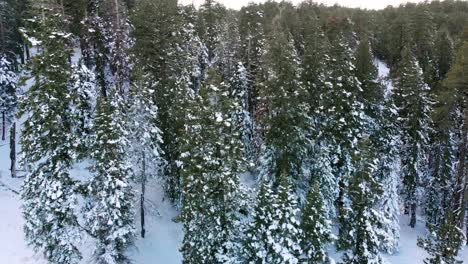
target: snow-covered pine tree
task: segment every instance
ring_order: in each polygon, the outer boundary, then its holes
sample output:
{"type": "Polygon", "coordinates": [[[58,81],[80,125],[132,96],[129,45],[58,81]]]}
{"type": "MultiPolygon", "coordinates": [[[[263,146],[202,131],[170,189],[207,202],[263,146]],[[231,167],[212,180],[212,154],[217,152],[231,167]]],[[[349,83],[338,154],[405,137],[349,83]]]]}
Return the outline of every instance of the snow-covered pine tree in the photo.
{"type": "Polygon", "coordinates": [[[468,203],[468,164],[468,102],[466,90],[466,85],[468,78],[465,73],[468,68],[468,24],[467,24],[462,35],[463,44],[457,53],[456,62],[450,71],[444,84],[444,88],[441,95],[438,99],[447,102],[438,109],[442,115],[445,113],[447,117],[454,116],[455,129],[457,136],[457,152],[458,160],[456,168],[456,177],[453,196],[453,204],[454,224],[460,228],[466,227],[465,234],[468,238],[468,219],[466,210],[468,203]]]}
{"type": "Polygon", "coordinates": [[[360,94],[361,95],[365,111],[367,117],[372,119],[369,125],[371,130],[368,133],[374,132],[381,118],[384,99],[384,87],[378,79],[378,71],[374,64],[373,55],[368,37],[365,35],[362,36],[356,52],[356,68],[355,70],[357,79],[361,82],[361,86],[362,90],[360,94]]]}
{"type": "Polygon", "coordinates": [[[74,139],[71,132],[71,117],[69,109],[70,99],[68,86],[71,75],[71,68],[68,61],[72,51],[67,48],[70,41],[70,34],[65,31],[67,19],[63,14],[63,7],[55,1],[42,0],[28,3],[32,16],[27,22],[25,32],[26,37],[33,38],[39,43],[42,52],[35,57],[32,64],[32,77],[36,80],[27,93],[20,107],[20,115],[28,115],[23,127],[21,142],[23,155],[22,162],[27,174],[21,190],[21,197],[23,201],[23,214],[25,221],[26,240],[37,251],[41,251],[50,263],[65,264],[79,263],[81,255],[76,246],[79,236],[77,218],[74,211],[76,204],[76,197],[75,193],[76,183],[70,176],[68,172],[76,155],[74,151],[74,139]]]}
{"type": "Polygon", "coordinates": [[[235,116],[236,122],[240,130],[242,136],[242,140],[244,147],[246,159],[252,161],[252,166],[256,160],[257,156],[257,151],[254,140],[254,120],[248,111],[249,107],[248,89],[249,83],[249,79],[247,70],[243,64],[244,63],[239,62],[233,70],[234,70],[232,77],[230,77],[229,82],[233,95],[240,104],[238,111],[235,116]]]}
{"type": "Polygon", "coordinates": [[[262,184],[258,194],[252,220],[247,228],[243,246],[244,252],[241,263],[283,264],[288,264],[299,263],[299,258],[302,253],[301,242],[301,230],[299,226],[298,215],[297,198],[292,192],[292,187],[288,182],[288,178],[282,176],[280,180],[280,185],[277,194],[273,193],[270,186],[265,180],[262,184]]]}
{"type": "Polygon", "coordinates": [[[2,121],[2,134],[1,139],[5,141],[7,127],[10,127],[10,156],[11,164],[10,169],[12,177],[16,177],[16,122],[14,117],[16,113],[18,88],[17,85],[18,80],[17,75],[18,68],[16,60],[16,54],[21,53],[17,42],[19,38],[18,22],[16,8],[17,3],[7,0],[1,0],[0,3],[0,113],[2,121]]]}
{"type": "Polygon", "coordinates": [[[16,54],[15,54],[17,45],[16,45],[14,37],[17,31],[17,24],[14,9],[10,1],[1,0],[0,3],[0,112],[2,125],[1,126],[1,140],[6,140],[6,132],[8,128],[8,123],[11,123],[15,110],[17,101],[16,88],[17,78],[16,73],[17,69],[16,54]]]}
{"type": "Polygon", "coordinates": [[[325,118],[323,121],[324,139],[330,150],[330,159],[332,162],[332,172],[338,183],[338,197],[336,204],[340,229],[337,244],[337,248],[348,248],[347,244],[349,232],[349,220],[350,202],[347,194],[349,177],[353,172],[354,168],[352,156],[357,147],[357,143],[362,136],[366,120],[362,98],[358,98],[362,91],[361,83],[356,76],[355,69],[356,60],[351,48],[345,37],[341,32],[337,32],[331,48],[331,59],[327,67],[328,71],[326,75],[324,92],[321,98],[320,105],[323,110],[325,118]]]}
{"type": "Polygon", "coordinates": [[[128,21],[128,10],[123,0],[106,0],[101,1],[100,12],[106,12],[104,17],[106,21],[105,26],[105,31],[107,35],[108,43],[107,43],[109,67],[112,78],[111,79],[111,88],[116,90],[118,95],[124,99],[124,95],[130,90],[130,78],[133,65],[130,59],[130,50],[133,45],[133,40],[130,36],[131,26],[128,21]]]}
{"type": "Polygon", "coordinates": [[[457,257],[466,240],[463,230],[456,226],[454,216],[452,211],[449,207],[445,212],[445,216],[444,218],[437,228],[433,228],[433,231],[425,238],[418,239],[418,245],[427,251],[429,255],[424,261],[425,264],[462,264],[464,260],[458,260],[457,257]]]}
{"type": "Polygon", "coordinates": [[[260,90],[264,82],[264,77],[262,73],[262,59],[265,55],[265,45],[266,40],[263,23],[264,19],[264,13],[262,8],[259,4],[249,3],[249,5],[240,9],[239,20],[239,32],[241,44],[241,57],[247,72],[248,79],[248,83],[246,95],[247,101],[247,110],[252,118],[251,126],[252,133],[253,148],[255,151],[255,157],[257,161],[262,142],[262,136],[259,130],[258,125],[259,118],[262,114],[263,110],[259,101],[260,90]]]}
{"type": "Polygon", "coordinates": [[[417,194],[422,179],[427,172],[427,141],[429,130],[429,116],[431,104],[429,97],[429,86],[423,81],[422,71],[417,62],[410,49],[406,47],[402,50],[401,60],[398,66],[397,71],[392,74],[395,88],[394,95],[394,101],[398,111],[398,123],[400,131],[401,144],[400,153],[402,166],[401,175],[403,179],[403,199],[405,206],[405,212],[410,214],[410,227],[416,226],[416,214],[417,206],[420,200],[417,194]]]}
{"type": "Polygon", "coordinates": [[[303,17],[301,21],[301,42],[302,49],[300,53],[303,72],[302,73],[302,81],[309,91],[310,101],[310,107],[311,115],[314,119],[314,125],[317,126],[321,123],[319,117],[321,113],[320,104],[320,97],[326,87],[324,85],[327,68],[330,58],[328,54],[330,47],[328,40],[321,27],[319,19],[314,10],[315,4],[311,2],[303,2],[299,7],[299,11],[303,17]]]}
{"type": "Polygon", "coordinates": [[[410,16],[411,22],[410,26],[412,35],[411,35],[414,45],[414,55],[418,62],[423,74],[424,81],[432,88],[436,85],[435,80],[437,75],[436,62],[434,59],[434,41],[436,38],[436,23],[431,11],[425,6],[424,6],[414,14],[410,16]]]}
{"type": "Polygon", "coordinates": [[[206,67],[205,70],[209,70],[210,67],[218,63],[218,61],[222,56],[222,47],[221,43],[222,39],[221,37],[223,32],[225,23],[226,23],[225,19],[228,12],[226,8],[215,0],[205,0],[198,11],[199,15],[197,23],[197,31],[199,36],[203,43],[206,47],[207,51],[207,63],[201,67],[206,67]]]}
{"type": "Polygon", "coordinates": [[[277,197],[273,192],[268,182],[264,180],[257,194],[255,206],[252,216],[252,220],[246,230],[243,245],[243,259],[245,263],[259,263],[266,264],[273,260],[273,255],[275,253],[270,242],[272,241],[270,229],[276,228],[273,223],[277,222],[275,212],[278,210],[277,197]]]}
{"type": "Polygon", "coordinates": [[[236,72],[238,65],[241,60],[241,43],[238,24],[239,22],[236,13],[228,12],[224,18],[220,23],[219,27],[221,28],[221,32],[219,37],[220,41],[217,49],[218,57],[217,61],[217,65],[221,71],[224,79],[228,80],[232,79],[236,72]]]}
{"type": "Polygon", "coordinates": [[[132,69],[129,56],[129,50],[133,44],[133,40],[129,37],[130,27],[127,17],[127,11],[125,6],[121,0],[90,0],[87,6],[86,16],[82,22],[84,34],[83,33],[82,46],[83,58],[88,68],[94,69],[97,81],[101,94],[107,96],[111,94],[115,94],[114,90],[118,91],[118,96],[123,96],[129,89],[130,84],[129,80],[132,69]]]}
{"type": "Polygon", "coordinates": [[[331,222],[329,218],[328,210],[325,206],[323,195],[322,196],[319,180],[315,180],[309,191],[306,204],[302,212],[302,220],[301,225],[302,235],[302,249],[304,253],[304,263],[332,263],[331,259],[328,255],[326,248],[329,243],[333,242],[334,238],[331,227],[331,222]]]}
{"type": "Polygon", "coordinates": [[[330,47],[328,40],[323,31],[314,10],[315,5],[311,2],[304,2],[299,7],[299,12],[301,16],[301,54],[301,66],[303,70],[301,75],[302,81],[308,91],[308,97],[309,113],[311,120],[310,137],[313,141],[313,145],[310,150],[311,154],[308,161],[311,165],[311,182],[318,181],[321,186],[320,190],[323,201],[326,205],[327,214],[327,218],[331,218],[336,216],[334,204],[337,198],[338,193],[337,188],[337,179],[332,172],[332,163],[330,160],[331,153],[330,152],[331,148],[328,144],[326,134],[322,132],[327,118],[321,103],[322,96],[326,91],[325,79],[327,75],[327,66],[331,59],[328,54],[330,47]]]}
{"type": "Polygon", "coordinates": [[[399,194],[400,180],[397,159],[397,140],[394,120],[396,120],[395,116],[390,109],[393,108],[392,104],[387,104],[388,108],[385,108],[383,117],[380,121],[379,131],[373,135],[372,141],[377,153],[380,157],[374,175],[377,181],[383,185],[383,192],[378,202],[377,208],[382,214],[382,219],[381,228],[383,233],[381,237],[381,250],[391,254],[398,251],[400,235],[400,198],[399,194]]]}
{"type": "Polygon", "coordinates": [[[81,37],[81,48],[84,64],[90,69],[94,69],[97,84],[100,94],[107,95],[106,64],[107,66],[106,47],[107,39],[104,30],[104,21],[99,13],[99,0],[89,0],[89,1],[86,7],[86,15],[82,21],[81,21],[83,33],[81,37]]]}
{"type": "Polygon", "coordinates": [[[194,92],[199,90],[204,79],[205,70],[200,67],[205,64],[207,56],[206,49],[195,32],[196,10],[192,7],[177,7],[177,1],[171,0],[158,1],[142,0],[137,3],[131,18],[135,29],[132,35],[137,39],[132,53],[143,69],[140,70],[154,83],[158,83],[155,91],[154,102],[158,107],[157,125],[162,132],[163,143],[161,147],[164,159],[167,163],[162,174],[164,189],[168,197],[177,207],[181,207],[182,199],[182,178],[180,169],[184,130],[187,117],[188,104],[192,97],[194,92]]]}
{"type": "Polygon", "coordinates": [[[91,155],[93,162],[91,169],[93,175],[87,186],[88,199],[86,207],[85,217],[86,225],[91,235],[95,238],[97,243],[94,252],[94,262],[99,264],[130,263],[130,259],[126,255],[126,250],[134,241],[134,229],[133,194],[131,184],[131,172],[125,162],[125,149],[126,143],[123,136],[124,128],[115,116],[118,112],[117,107],[110,99],[101,95],[98,99],[96,117],[93,126],[94,136],[91,155]]]}
{"type": "Polygon", "coordinates": [[[234,116],[240,107],[239,103],[233,100],[229,90],[229,86],[222,82],[220,73],[213,69],[208,73],[208,79],[201,89],[190,108],[190,113],[187,128],[182,163],[182,171],[184,188],[182,213],[181,219],[184,223],[184,238],[181,249],[184,263],[229,263],[239,254],[238,239],[240,235],[240,214],[244,206],[245,196],[240,182],[239,175],[245,167],[245,163],[240,132],[234,121],[234,116]]]}
{"type": "Polygon", "coordinates": [[[383,185],[383,192],[378,204],[378,207],[381,211],[383,215],[382,230],[387,234],[382,237],[381,246],[382,250],[391,253],[395,252],[398,248],[399,232],[399,192],[398,194],[399,181],[397,167],[397,148],[396,111],[391,96],[384,96],[388,93],[378,77],[378,72],[374,62],[374,56],[367,35],[363,35],[356,51],[356,74],[362,86],[362,91],[361,96],[367,120],[365,133],[369,135],[370,141],[373,147],[378,154],[379,159],[374,175],[377,181],[383,185]]]}
{"type": "Polygon", "coordinates": [[[6,131],[8,128],[8,124],[14,123],[14,116],[16,112],[17,102],[17,87],[18,77],[14,69],[14,65],[7,57],[0,53],[0,112],[2,120],[2,134],[1,139],[5,140],[6,135],[6,131]]]}
{"type": "Polygon", "coordinates": [[[301,240],[302,238],[299,219],[299,214],[298,199],[294,192],[293,185],[290,184],[290,177],[286,176],[286,171],[283,171],[283,174],[279,176],[280,185],[277,192],[278,198],[277,202],[279,206],[276,211],[278,222],[273,224],[273,227],[277,224],[277,230],[273,230],[272,234],[274,243],[273,248],[278,256],[274,258],[273,263],[299,263],[299,258],[303,253],[301,246],[301,240]]]}
{"type": "Polygon", "coordinates": [[[8,58],[9,62],[14,62],[16,65],[16,56],[21,54],[20,41],[19,28],[19,20],[18,5],[17,1],[7,0],[0,0],[0,56],[8,58]]]}
{"type": "Polygon", "coordinates": [[[453,128],[445,126],[453,122],[453,117],[448,117],[449,123],[444,122],[437,113],[433,115],[434,127],[433,134],[431,134],[433,141],[431,145],[431,151],[429,154],[431,163],[429,170],[429,175],[424,187],[425,193],[424,208],[426,227],[430,230],[434,231],[440,227],[446,217],[445,211],[451,208],[454,189],[455,173],[455,168],[453,165],[456,161],[455,152],[455,138],[453,128]]]}
{"type": "Polygon", "coordinates": [[[382,186],[374,176],[378,161],[375,157],[375,151],[372,147],[369,139],[362,139],[359,144],[359,151],[353,154],[353,158],[356,168],[355,172],[351,175],[349,182],[349,195],[351,204],[349,221],[351,229],[348,237],[351,241],[347,241],[349,247],[345,253],[342,264],[378,264],[387,262],[381,256],[379,251],[382,232],[381,228],[382,226],[383,216],[376,207],[379,200],[383,193],[382,186]]]}
{"type": "Polygon", "coordinates": [[[250,165],[254,165],[258,157],[257,152],[254,135],[254,121],[253,117],[249,111],[249,104],[251,100],[249,97],[249,87],[252,82],[250,78],[248,70],[245,66],[241,59],[242,43],[240,37],[238,25],[238,21],[235,15],[229,12],[227,18],[223,21],[222,25],[224,29],[222,32],[221,39],[219,46],[219,57],[217,63],[223,74],[223,79],[231,86],[232,94],[240,104],[239,112],[236,115],[236,122],[238,122],[242,135],[242,139],[244,146],[246,158],[254,162],[250,165]]]}
{"type": "Polygon", "coordinates": [[[283,31],[277,20],[274,32],[269,40],[267,52],[264,57],[266,78],[265,85],[262,90],[261,101],[265,104],[267,111],[261,122],[265,130],[265,143],[263,147],[260,162],[260,179],[272,181],[275,186],[279,185],[280,174],[284,173],[290,178],[294,190],[305,194],[307,187],[307,181],[306,168],[309,164],[307,158],[311,143],[308,135],[311,123],[310,121],[307,91],[300,78],[301,71],[299,58],[295,49],[292,37],[283,31]]]}
{"type": "Polygon", "coordinates": [[[70,104],[69,109],[71,117],[71,120],[73,120],[72,129],[77,141],[75,143],[79,157],[82,158],[89,155],[91,141],[90,141],[92,130],[92,125],[96,103],[96,99],[99,93],[94,72],[86,67],[82,61],[81,61],[76,64],[72,65],[71,72],[71,78],[69,82],[70,99],[70,104]]]}
{"type": "Polygon", "coordinates": [[[446,210],[449,210],[451,206],[454,188],[455,174],[456,153],[457,129],[454,125],[457,114],[450,112],[446,112],[447,108],[447,99],[444,95],[448,88],[444,86],[443,82],[454,62],[454,57],[453,44],[447,29],[443,28],[437,33],[434,50],[434,62],[436,73],[434,79],[437,83],[435,87],[432,91],[435,99],[434,109],[431,114],[432,121],[431,126],[428,156],[429,162],[429,174],[424,183],[425,192],[424,201],[424,209],[426,226],[430,231],[435,232],[440,228],[443,223],[446,216],[446,210]]]}
{"type": "Polygon", "coordinates": [[[145,206],[146,200],[145,195],[147,182],[159,176],[164,165],[164,161],[162,157],[163,152],[160,148],[162,141],[161,131],[157,126],[157,121],[158,109],[154,102],[155,90],[157,86],[151,83],[150,79],[145,76],[137,75],[136,79],[130,91],[130,105],[126,117],[126,133],[129,140],[128,148],[126,152],[128,159],[133,166],[134,180],[141,185],[140,204],[141,237],[145,238],[145,206]]]}

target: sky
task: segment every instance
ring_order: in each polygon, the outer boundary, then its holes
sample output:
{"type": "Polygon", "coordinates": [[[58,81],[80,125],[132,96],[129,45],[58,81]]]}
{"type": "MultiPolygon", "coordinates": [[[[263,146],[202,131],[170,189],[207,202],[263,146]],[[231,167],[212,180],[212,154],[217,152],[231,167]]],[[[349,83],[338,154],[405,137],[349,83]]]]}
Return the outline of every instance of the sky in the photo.
{"type": "MultiPolygon", "coordinates": [[[[322,3],[328,5],[332,5],[336,3],[342,6],[351,7],[355,7],[371,9],[382,9],[389,5],[397,6],[402,3],[411,2],[421,2],[424,0],[316,0],[313,2],[322,3]]],[[[250,2],[264,2],[267,0],[216,0],[219,2],[230,8],[239,9],[243,6],[247,5],[250,2]]],[[[197,5],[204,2],[204,0],[180,0],[178,1],[184,4],[189,4],[193,3],[197,5]]],[[[302,0],[289,0],[290,2],[297,3],[302,2],[302,0]]]]}

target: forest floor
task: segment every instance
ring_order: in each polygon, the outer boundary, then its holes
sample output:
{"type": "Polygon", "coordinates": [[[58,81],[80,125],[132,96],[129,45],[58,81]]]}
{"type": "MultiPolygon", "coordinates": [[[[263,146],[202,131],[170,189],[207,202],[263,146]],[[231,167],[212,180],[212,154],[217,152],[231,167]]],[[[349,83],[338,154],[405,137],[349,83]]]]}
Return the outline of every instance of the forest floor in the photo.
{"type": "MultiPolygon", "coordinates": [[[[136,264],[178,264],[182,262],[182,257],[179,251],[183,236],[182,225],[173,221],[178,213],[164,197],[163,193],[156,179],[148,184],[146,208],[147,212],[146,227],[147,233],[144,239],[138,237],[135,245],[129,253],[136,264]]],[[[40,254],[36,254],[26,243],[23,231],[23,221],[21,213],[21,204],[19,192],[23,178],[11,178],[9,168],[9,141],[7,136],[7,140],[0,142],[0,264],[47,264],[40,254]]],[[[420,219],[415,229],[408,227],[409,219],[405,216],[401,216],[400,223],[401,232],[399,253],[384,256],[392,264],[422,264],[427,255],[425,251],[416,245],[417,238],[425,234],[424,222],[420,219]]],[[[80,264],[88,264],[93,250],[93,241],[88,237],[84,237],[80,247],[83,254],[83,259],[80,264]]],[[[89,172],[86,168],[90,163],[84,162],[75,166],[71,173],[74,178],[87,178],[89,172]]],[[[376,61],[381,78],[388,76],[389,69],[384,63],[376,61]]],[[[465,248],[458,257],[468,264],[468,247],[465,248]]],[[[339,263],[339,254],[330,249],[331,254],[339,263]]],[[[18,176],[24,177],[24,172],[19,168],[18,176]]],[[[252,179],[245,179],[248,186],[252,184],[252,179]]],[[[391,92],[391,83],[387,83],[388,92],[391,92]]],[[[135,226],[139,227],[139,221],[137,217],[135,226]]]]}

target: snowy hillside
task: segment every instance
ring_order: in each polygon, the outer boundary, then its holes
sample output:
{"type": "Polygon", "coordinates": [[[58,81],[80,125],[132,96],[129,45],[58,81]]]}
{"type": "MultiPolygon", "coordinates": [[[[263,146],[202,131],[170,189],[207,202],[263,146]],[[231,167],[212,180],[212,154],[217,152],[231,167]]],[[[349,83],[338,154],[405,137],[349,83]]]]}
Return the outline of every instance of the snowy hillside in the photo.
{"type": "MultiPolygon", "coordinates": [[[[147,235],[145,239],[139,238],[130,254],[136,264],[152,264],[156,263],[167,264],[178,264],[183,261],[179,250],[183,236],[181,224],[175,223],[173,220],[178,214],[167,201],[164,201],[160,184],[154,179],[148,186],[148,202],[147,235]]],[[[7,142],[1,142],[0,147],[0,230],[1,237],[0,242],[0,263],[11,264],[46,264],[40,254],[35,254],[32,248],[26,245],[22,228],[24,222],[21,215],[21,203],[18,193],[23,179],[12,179],[9,174],[9,146],[7,142]]],[[[416,245],[417,238],[425,234],[424,222],[420,221],[415,229],[408,227],[409,220],[408,216],[401,216],[400,221],[401,235],[399,245],[399,252],[385,256],[390,263],[397,264],[421,264],[427,253],[416,245]]],[[[87,264],[94,245],[85,238],[80,245],[85,255],[80,264],[87,264]]],[[[76,177],[82,178],[87,176],[88,172],[86,168],[88,164],[80,163],[72,170],[72,174],[76,177]]],[[[385,79],[388,75],[389,69],[382,61],[376,61],[379,71],[379,76],[385,79]]],[[[460,258],[468,262],[468,246],[461,253],[460,258]]],[[[331,250],[331,255],[335,257],[338,263],[339,256],[331,250]]],[[[137,227],[139,219],[135,220],[137,227]]],[[[252,185],[252,179],[248,183],[252,185]]]]}

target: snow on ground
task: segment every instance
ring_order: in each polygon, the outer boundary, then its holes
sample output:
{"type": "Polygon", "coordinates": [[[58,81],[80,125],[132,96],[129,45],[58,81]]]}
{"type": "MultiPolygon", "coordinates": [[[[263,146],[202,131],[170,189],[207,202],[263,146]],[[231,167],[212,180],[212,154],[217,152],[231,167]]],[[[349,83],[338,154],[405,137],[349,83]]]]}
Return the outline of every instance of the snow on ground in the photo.
{"type": "Polygon", "coordinates": [[[386,63],[376,58],[374,60],[374,64],[377,68],[378,72],[378,76],[386,88],[385,91],[385,97],[387,98],[391,95],[394,88],[393,85],[392,81],[390,79],[390,69],[386,63]]]}
{"type": "MultiPolygon", "coordinates": [[[[136,243],[136,248],[130,253],[136,264],[146,264],[159,263],[163,264],[182,263],[182,257],[179,250],[183,238],[182,223],[176,223],[172,220],[179,214],[172,206],[168,200],[164,200],[163,193],[159,183],[155,180],[148,184],[146,193],[148,201],[146,204],[147,215],[146,222],[146,235],[144,239],[138,239],[136,243]]],[[[140,233],[140,220],[138,216],[137,221],[138,236],[140,233]]]]}
{"type": "MultiPolygon", "coordinates": [[[[170,204],[167,200],[163,200],[162,190],[156,180],[152,180],[147,187],[147,197],[148,201],[146,204],[147,209],[146,228],[147,232],[145,240],[137,236],[136,247],[129,252],[136,264],[148,264],[152,263],[171,264],[177,264],[183,262],[179,249],[183,237],[182,230],[182,225],[173,221],[178,213],[170,204]]],[[[46,262],[40,254],[35,254],[32,248],[28,247],[25,241],[23,230],[23,221],[21,213],[21,203],[18,193],[24,178],[18,178],[12,179],[9,170],[9,146],[8,141],[0,141],[0,260],[0,264],[46,264],[46,262]]],[[[92,239],[84,236],[83,241],[80,247],[84,257],[80,264],[88,264],[93,248],[92,239]]],[[[85,179],[89,174],[87,168],[90,164],[89,161],[77,164],[70,173],[77,179],[85,179]]],[[[140,232],[139,223],[139,219],[137,216],[136,223],[137,231],[140,232]]],[[[24,172],[17,173],[22,176],[24,172]]],[[[140,208],[139,205],[134,208],[140,208]]]]}
{"type": "Polygon", "coordinates": [[[23,227],[23,221],[21,213],[21,205],[18,193],[21,185],[22,179],[12,179],[10,175],[9,166],[9,133],[6,141],[0,141],[0,235],[0,263],[11,264],[41,264],[45,263],[40,256],[34,254],[33,250],[27,246],[24,238],[23,227]]]}

